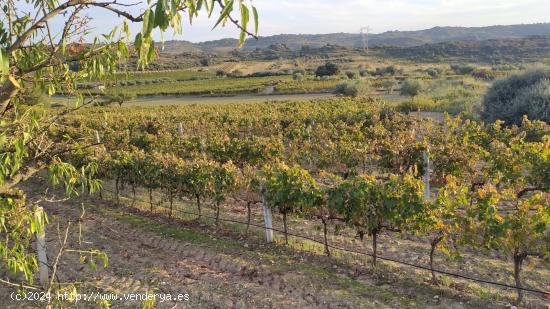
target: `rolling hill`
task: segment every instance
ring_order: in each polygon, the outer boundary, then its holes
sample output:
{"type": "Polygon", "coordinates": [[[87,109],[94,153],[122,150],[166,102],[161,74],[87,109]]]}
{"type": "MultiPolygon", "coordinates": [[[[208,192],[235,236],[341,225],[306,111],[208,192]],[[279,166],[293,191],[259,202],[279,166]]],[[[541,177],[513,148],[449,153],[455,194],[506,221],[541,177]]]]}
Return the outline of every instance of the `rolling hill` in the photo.
{"type": "MultiPolygon", "coordinates": [[[[520,39],[532,36],[545,36],[550,35],[550,23],[540,23],[538,24],[529,24],[481,27],[437,27],[425,30],[411,31],[392,31],[370,35],[369,42],[372,47],[390,46],[399,47],[409,47],[453,41],[476,41],[508,39],[520,39]]],[[[293,50],[301,49],[302,46],[320,47],[328,44],[349,47],[362,47],[362,39],[359,33],[333,33],[331,34],[284,34],[262,37],[257,40],[248,40],[244,46],[244,50],[253,50],[259,48],[266,48],[273,45],[284,45],[293,50]]],[[[210,52],[228,52],[234,50],[238,44],[238,39],[222,39],[218,40],[196,43],[181,41],[166,41],[164,51],[168,53],[195,52],[201,51],[210,52]]]]}
{"type": "Polygon", "coordinates": [[[477,41],[466,40],[446,42],[409,47],[394,47],[380,48],[377,52],[381,55],[397,58],[420,61],[437,61],[443,59],[450,59],[474,62],[497,63],[518,62],[526,62],[535,61],[546,58],[550,58],[550,36],[533,36],[528,38],[496,39],[477,41]]]}

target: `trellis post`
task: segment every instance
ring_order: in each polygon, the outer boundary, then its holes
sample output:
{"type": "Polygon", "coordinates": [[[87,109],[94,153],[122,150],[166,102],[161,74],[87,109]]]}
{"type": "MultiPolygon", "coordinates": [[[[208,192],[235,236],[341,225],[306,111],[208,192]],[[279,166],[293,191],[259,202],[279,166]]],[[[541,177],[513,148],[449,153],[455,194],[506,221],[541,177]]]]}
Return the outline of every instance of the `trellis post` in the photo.
{"type": "Polygon", "coordinates": [[[96,142],[97,144],[101,144],[101,140],[100,135],[98,130],[95,130],[96,142]]]}
{"type": "Polygon", "coordinates": [[[178,124],[178,129],[180,136],[183,136],[184,134],[183,128],[183,124],[184,123],[180,122],[178,124]]]}
{"type": "Polygon", "coordinates": [[[266,202],[265,195],[263,192],[262,197],[262,204],[263,210],[264,222],[266,237],[266,242],[268,243],[272,243],[273,241],[273,233],[272,218],[272,214],[270,209],[267,205],[266,202]]]}
{"type": "Polygon", "coordinates": [[[424,184],[424,200],[426,200],[426,201],[430,199],[430,162],[429,155],[427,150],[426,149],[423,153],[423,157],[425,166],[423,178],[424,184]]]}

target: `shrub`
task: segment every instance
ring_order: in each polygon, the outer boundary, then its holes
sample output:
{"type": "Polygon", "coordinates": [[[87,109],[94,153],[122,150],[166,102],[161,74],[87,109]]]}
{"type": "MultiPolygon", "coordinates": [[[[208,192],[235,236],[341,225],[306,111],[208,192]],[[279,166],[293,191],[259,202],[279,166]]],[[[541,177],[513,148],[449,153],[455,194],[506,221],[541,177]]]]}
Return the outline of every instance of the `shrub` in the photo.
{"type": "Polygon", "coordinates": [[[376,71],[374,72],[373,73],[374,76],[380,76],[389,75],[393,76],[399,72],[399,70],[394,66],[393,65],[389,66],[380,68],[376,68],[376,71]]]}
{"type": "Polygon", "coordinates": [[[340,70],[338,66],[335,64],[330,62],[318,67],[315,73],[316,76],[333,76],[339,74],[340,70]]]}
{"type": "Polygon", "coordinates": [[[389,66],[384,69],[385,74],[391,75],[395,75],[398,71],[396,67],[392,65],[393,66],[389,66]]]}
{"type": "Polygon", "coordinates": [[[396,81],[393,79],[387,79],[383,81],[382,81],[380,85],[385,90],[387,94],[392,94],[394,89],[396,85],[396,81]]]}
{"type": "Polygon", "coordinates": [[[301,73],[295,72],[293,75],[293,80],[298,81],[302,81],[303,79],[303,74],[301,73]]]}
{"type": "Polygon", "coordinates": [[[237,69],[235,71],[234,69],[231,73],[231,76],[235,77],[239,77],[243,76],[243,72],[237,69]]]}
{"type": "Polygon", "coordinates": [[[518,69],[514,66],[509,64],[501,64],[499,65],[494,65],[492,68],[493,71],[513,71],[518,69]]]}
{"type": "Polygon", "coordinates": [[[416,98],[416,99],[404,101],[399,103],[396,107],[396,110],[400,112],[407,113],[419,111],[433,111],[437,109],[437,104],[434,100],[427,98],[416,98]]]}
{"type": "Polygon", "coordinates": [[[352,82],[343,82],[338,84],[335,89],[335,93],[344,95],[345,96],[353,97],[362,96],[369,94],[370,87],[369,87],[367,83],[360,81],[356,81],[352,82]]]}
{"type": "Polygon", "coordinates": [[[217,70],[216,72],[216,76],[219,77],[224,77],[228,74],[225,71],[220,69],[221,70],[217,70]]]}
{"type": "Polygon", "coordinates": [[[242,77],[261,77],[276,76],[289,75],[282,71],[258,71],[260,72],[255,72],[247,75],[243,75],[241,74],[242,77]]]}
{"type": "Polygon", "coordinates": [[[493,122],[498,119],[503,120],[507,125],[517,124],[521,124],[523,116],[526,115],[531,119],[536,120],[542,120],[550,124],[550,69],[538,69],[519,75],[511,76],[510,78],[496,81],[486,94],[483,100],[483,105],[482,118],[486,121],[493,122]]]}
{"type": "Polygon", "coordinates": [[[465,75],[472,74],[474,71],[475,69],[476,68],[470,65],[451,65],[451,70],[456,74],[461,75],[465,75]]]}
{"type": "Polygon", "coordinates": [[[69,70],[73,71],[74,72],[79,72],[81,70],[80,63],[77,61],[71,61],[69,64],[69,70]]]}
{"type": "Polygon", "coordinates": [[[124,92],[120,92],[122,93],[118,93],[108,96],[104,97],[104,100],[97,103],[98,106],[107,106],[113,103],[117,103],[121,105],[125,102],[129,101],[135,98],[136,97],[132,94],[124,92]]]}
{"type": "Polygon", "coordinates": [[[489,80],[487,81],[494,80],[496,77],[496,72],[486,69],[477,69],[472,72],[472,76],[476,78],[476,79],[489,80]]]}
{"type": "Polygon", "coordinates": [[[345,74],[346,75],[348,79],[356,79],[357,77],[357,73],[356,73],[352,71],[346,71],[345,74]]]}
{"type": "Polygon", "coordinates": [[[440,76],[442,72],[443,71],[439,68],[429,68],[431,69],[427,69],[426,72],[430,77],[435,78],[440,76]]]}
{"type": "Polygon", "coordinates": [[[410,96],[410,97],[414,97],[420,94],[423,90],[424,86],[422,82],[418,80],[405,80],[400,91],[401,95],[410,96]]]}
{"type": "Polygon", "coordinates": [[[209,59],[205,58],[200,60],[200,64],[204,67],[206,67],[210,65],[210,63],[209,59]]]}
{"type": "Polygon", "coordinates": [[[367,70],[363,69],[362,68],[359,72],[360,76],[363,77],[364,77],[368,76],[369,72],[367,70]]]}

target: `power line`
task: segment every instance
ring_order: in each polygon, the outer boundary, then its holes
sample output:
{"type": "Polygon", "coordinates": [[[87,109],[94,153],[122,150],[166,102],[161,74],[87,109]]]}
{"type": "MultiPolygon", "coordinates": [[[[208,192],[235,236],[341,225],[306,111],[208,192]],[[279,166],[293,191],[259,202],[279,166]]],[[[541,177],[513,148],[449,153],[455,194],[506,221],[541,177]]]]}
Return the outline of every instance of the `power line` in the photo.
{"type": "MultiPolygon", "coordinates": [[[[507,288],[550,296],[550,292],[548,292],[536,289],[522,287],[518,287],[504,283],[497,282],[468,276],[443,270],[433,269],[433,272],[476,282],[494,285],[507,288]]],[[[367,253],[345,248],[338,247],[330,244],[326,244],[323,242],[308,236],[286,232],[287,235],[311,241],[336,250],[365,256],[374,257],[375,255],[371,253],[367,253]]],[[[432,269],[426,266],[411,263],[387,257],[376,255],[377,259],[383,260],[423,270],[432,271],[432,269]]],[[[247,225],[264,229],[265,227],[261,225],[230,219],[218,218],[219,221],[234,223],[238,224],[247,225]]],[[[190,212],[176,209],[177,212],[188,215],[199,216],[199,213],[190,212]]],[[[202,217],[216,220],[216,217],[201,214],[200,216],[202,217]]],[[[137,198],[134,200],[144,203],[149,203],[149,201],[137,198]]],[[[282,230],[272,228],[273,231],[283,234],[286,233],[282,230]]],[[[116,192],[106,189],[102,189],[115,195],[116,192]]],[[[120,195],[118,196],[128,199],[133,199],[133,198],[120,195]]]]}

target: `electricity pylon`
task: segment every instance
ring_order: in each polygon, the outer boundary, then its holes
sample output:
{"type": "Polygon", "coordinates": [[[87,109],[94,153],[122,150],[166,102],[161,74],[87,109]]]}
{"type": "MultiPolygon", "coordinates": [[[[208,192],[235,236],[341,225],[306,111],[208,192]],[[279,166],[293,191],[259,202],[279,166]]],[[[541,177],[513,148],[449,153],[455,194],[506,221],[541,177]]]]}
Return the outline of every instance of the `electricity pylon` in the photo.
{"type": "Polygon", "coordinates": [[[371,30],[369,26],[365,26],[367,27],[362,27],[361,26],[360,31],[362,38],[363,50],[368,54],[369,51],[368,38],[369,33],[371,30]]]}

